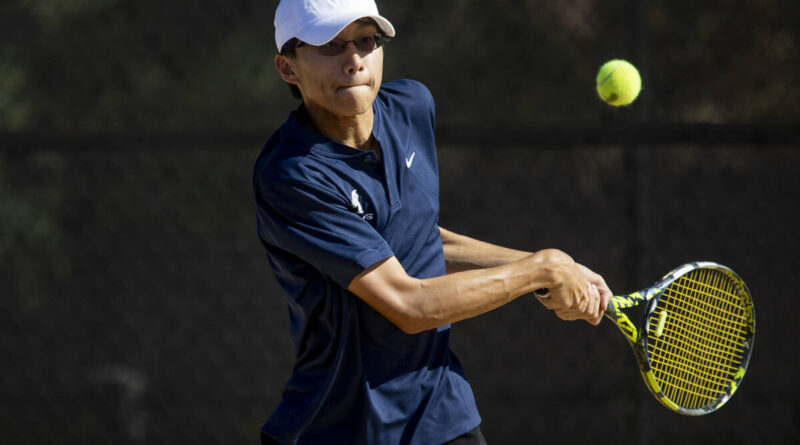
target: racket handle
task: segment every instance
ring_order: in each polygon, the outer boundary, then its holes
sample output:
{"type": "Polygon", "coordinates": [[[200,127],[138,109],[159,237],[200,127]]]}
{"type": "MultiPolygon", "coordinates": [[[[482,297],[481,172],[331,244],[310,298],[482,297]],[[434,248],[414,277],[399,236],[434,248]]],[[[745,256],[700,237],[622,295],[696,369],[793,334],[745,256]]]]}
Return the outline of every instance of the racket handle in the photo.
{"type": "MultiPolygon", "coordinates": [[[[621,297],[613,297],[608,303],[603,315],[615,322],[618,317],[615,304],[613,300],[616,298],[623,298],[621,297]]],[[[534,290],[534,292],[539,298],[546,299],[550,297],[548,288],[542,288],[534,290]]]]}

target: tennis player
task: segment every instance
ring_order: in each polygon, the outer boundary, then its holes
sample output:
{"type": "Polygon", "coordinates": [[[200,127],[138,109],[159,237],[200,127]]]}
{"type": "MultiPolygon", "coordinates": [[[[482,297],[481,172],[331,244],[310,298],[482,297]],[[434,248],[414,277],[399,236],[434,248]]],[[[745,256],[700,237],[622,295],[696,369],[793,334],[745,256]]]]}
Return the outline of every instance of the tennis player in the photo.
{"type": "Polygon", "coordinates": [[[410,79],[382,83],[384,43],[396,33],[391,23],[380,15],[373,0],[281,0],[275,15],[276,69],[302,102],[267,142],[254,167],[258,233],[276,278],[287,296],[295,364],[278,406],[261,430],[262,443],[299,444],[484,444],[478,410],[469,384],[459,362],[449,347],[450,324],[492,310],[538,288],[550,288],[550,298],[539,300],[564,320],[583,319],[597,325],[611,293],[602,278],[555,248],[532,253],[499,247],[439,228],[438,166],[434,136],[434,101],[426,87],[410,79]]]}

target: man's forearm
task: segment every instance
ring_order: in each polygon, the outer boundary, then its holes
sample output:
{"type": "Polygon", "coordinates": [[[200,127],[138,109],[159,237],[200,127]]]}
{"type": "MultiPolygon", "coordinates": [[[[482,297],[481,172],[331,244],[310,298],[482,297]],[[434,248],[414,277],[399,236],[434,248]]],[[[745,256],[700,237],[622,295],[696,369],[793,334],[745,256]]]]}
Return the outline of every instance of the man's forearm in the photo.
{"type": "Polygon", "coordinates": [[[417,306],[413,312],[424,315],[418,329],[422,330],[467,319],[495,309],[510,302],[520,296],[545,286],[544,283],[551,282],[552,270],[546,268],[532,258],[528,258],[482,269],[467,270],[428,280],[421,281],[419,291],[420,298],[414,298],[417,306]]]}
{"type": "Polygon", "coordinates": [[[447,274],[463,271],[493,267],[518,261],[532,254],[531,253],[503,247],[481,241],[449,231],[440,227],[446,265],[447,274]]]}
{"type": "Polygon", "coordinates": [[[543,287],[549,287],[562,280],[560,266],[562,257],[569,258],[559,251],[542,251],[504,265],[478,270],[466,271],[428,279],[414,279],[405,274],[396,258],[388,259],[354,279],[348,289],[366,302],[406,332],[415,333],[476,316],[501,306],[522,295],[543,287]]]}

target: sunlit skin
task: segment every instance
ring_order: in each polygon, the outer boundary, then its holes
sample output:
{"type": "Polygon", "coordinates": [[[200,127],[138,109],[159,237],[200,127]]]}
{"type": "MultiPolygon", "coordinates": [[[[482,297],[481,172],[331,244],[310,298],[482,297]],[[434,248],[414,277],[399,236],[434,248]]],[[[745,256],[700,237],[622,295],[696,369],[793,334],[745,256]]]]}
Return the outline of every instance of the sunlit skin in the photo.
{"type": "MultiPolygon", "coordinates": [[[[348,43],[344,53],[333,56],[322,56],[310,44],[297,47],[294,59],[277,54],[275,61],[275,65],[283,80],[298,87],[302,95],[304,104],[316,131],[329,138],[359,149],[370,149],[372,144],[372,129],[374,118],[372,104],[381,86],[383,71],[383,47],[368,52],[360,51],[352,43],[348,43]]],[[[373,24],[356,21],[348,26],[335,37],[350,41],[366,34],[378,31],[373,24]]]]}

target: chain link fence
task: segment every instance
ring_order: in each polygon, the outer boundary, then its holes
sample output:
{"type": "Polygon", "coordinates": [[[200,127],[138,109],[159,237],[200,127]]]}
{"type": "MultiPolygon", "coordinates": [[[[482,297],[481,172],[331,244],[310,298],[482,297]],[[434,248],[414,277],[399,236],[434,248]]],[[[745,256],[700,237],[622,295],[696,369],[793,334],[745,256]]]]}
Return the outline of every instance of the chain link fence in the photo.
{"type": "MultiPolygon", "coordinates": [[[[8,360],[3,368],[0,443],[255,443],[257,430],[276,404],[292,363],[286,307],[255,234],[249,172],[256,153],[250,146],[166,148],[161,150],[103,147],[66,151],[44,149],[2,153],[3,241],[0,256],[4,288],[0,342],[8,360]]],[[[523,249],[560,247],[602,274],[617,293],[638,289],[685,261],[708,259],[732,266],[748,281],[757,303],[758,333],[752,366],[737,397],[719,413],[699,419],[676,416],[651,401],[623,339],[609,324],[598,328],[561,322],[528,297],[492,313],[454,325],[454,346],[475,388],[487,437],[494,443],[524,443],[528,440],[575,442],[623,435],[654,443],[749,442],[787,443],[798,439],[795,348],[788,339],[800,308],[790,291],[798,286],[796,253],[800,247],[794,222],[800,190],[800,150],[795,146],[644,146],[502,147],[440,145],[442,226],[479,238],[523,249]]]]}
{"type": "MultiPolygon", "coordinates": [[[[386,48],[384,79],[408,77],[424,81],[436,97],[441,181],[441,225],[459,233],[520,249],[560,248],[603,275],[617,294],[640,289],[684,261],[713,260],[730,266],[748,282],[756,303],[757,329],[753,358],[742,388],[720,412],[699,418],[680,417],[662,408],[649,396],[623,338],[611,327],[560,322],[529,297],[453,327],[453,346],[473,384],[488,441],[493,444],[606,442],[646,443],[800,443],[797,355],[790,330],[799,322],[797,217],[800,192],[800,3],[786,0],[755,0],[705,3],[655,0],[389,1],[378,1],[382,13],[397,27],[398,35],[386,48]],[[613,109],[597,99],[593,78],[602,61],[618,57],[632,60],[643,74],[644,91],[632,108],[613,109]]],[[[257,238],[250,175],[259,147],[295,105],[273,68],[272,15],[278,2],[228,1],[85,0],[78,2],[9,0],[0,7],[0,343],[5,360],[0,375],[0,444],[257,443],[257,431],[276,405],[293,363],[286,304],[257,238]]]]}

